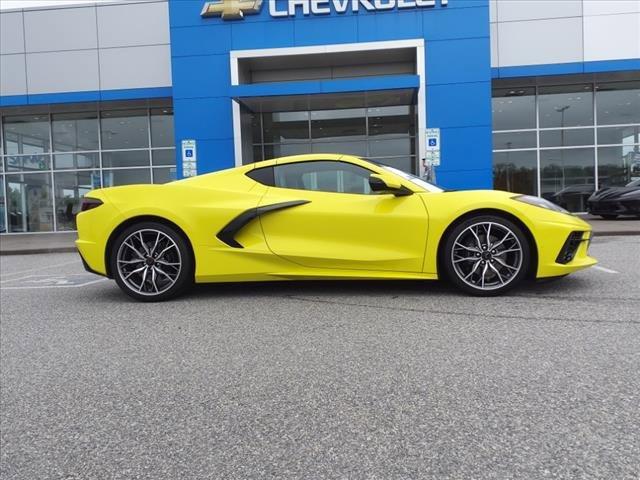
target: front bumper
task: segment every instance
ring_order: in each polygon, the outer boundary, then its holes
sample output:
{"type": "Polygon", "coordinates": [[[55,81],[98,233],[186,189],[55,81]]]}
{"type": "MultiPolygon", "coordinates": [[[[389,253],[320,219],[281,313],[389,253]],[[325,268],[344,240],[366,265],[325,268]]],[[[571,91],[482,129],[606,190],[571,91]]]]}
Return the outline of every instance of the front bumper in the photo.
{"type": "Polygon", "coordinates": [[[538,263],[537,278],[558,277],[595,265],[597,260],[589,256],[588,250],[593,235],[590,225],[576,217],[575,221],[564,223],[546,223],[540,226],[537,232],[536,239],[538,246],[538,263]]]}

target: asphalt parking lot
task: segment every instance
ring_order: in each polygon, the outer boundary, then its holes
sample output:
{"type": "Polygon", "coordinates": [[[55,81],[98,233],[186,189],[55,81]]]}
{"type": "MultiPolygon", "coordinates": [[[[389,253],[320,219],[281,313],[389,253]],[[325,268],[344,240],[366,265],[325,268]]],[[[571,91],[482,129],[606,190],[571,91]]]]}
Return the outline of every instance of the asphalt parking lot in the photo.
{"type": "Polygon", "coordinates": [[[638,479],[640,471],[640,236],[597,237],[590,249],[601,265],[554,283],[527,285],[508,297],[484,299],[466,297],[437,282],[326,282],[203,286],[177,301],[159,304],[137,304],[120,293],[115,283],[85,274],[75,253],[0,257],[0,381],[1,421],[0,477],[4,479],[251,479],[255,478],[434,479],[638,479]]]}

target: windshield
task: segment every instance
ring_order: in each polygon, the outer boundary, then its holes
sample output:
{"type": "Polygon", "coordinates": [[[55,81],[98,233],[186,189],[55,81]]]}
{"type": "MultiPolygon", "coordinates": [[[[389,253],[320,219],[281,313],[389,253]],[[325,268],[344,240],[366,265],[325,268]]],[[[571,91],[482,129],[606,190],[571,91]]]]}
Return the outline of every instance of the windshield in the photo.
{"type": "Polygon", "coordinates": [[[443,189],[426,181],[421,178],[392,167],[385,165],[378,165],[382,168],[407,180],[411,182],[415,185],[429,192],[437,193],[445,191],[443,189]]]}

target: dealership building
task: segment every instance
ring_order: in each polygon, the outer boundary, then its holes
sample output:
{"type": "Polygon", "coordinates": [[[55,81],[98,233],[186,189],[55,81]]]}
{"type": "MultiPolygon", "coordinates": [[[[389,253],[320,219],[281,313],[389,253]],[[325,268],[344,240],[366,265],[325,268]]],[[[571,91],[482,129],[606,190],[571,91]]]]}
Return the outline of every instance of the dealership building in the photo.
{"type": "Polygon", "coordinates": [[[93,188],[138,183],[160,183],[280,156],[313,152],[355,154],[433,179],[444,187],[456,189],[493,188],[543,196],[580,213],[590,193],[604,185],[623,185],[640,176],[640,0],[289,0],[147,0],[4,11],[0,12],[0,233],[73,231],[80,197],[93,188]]]}

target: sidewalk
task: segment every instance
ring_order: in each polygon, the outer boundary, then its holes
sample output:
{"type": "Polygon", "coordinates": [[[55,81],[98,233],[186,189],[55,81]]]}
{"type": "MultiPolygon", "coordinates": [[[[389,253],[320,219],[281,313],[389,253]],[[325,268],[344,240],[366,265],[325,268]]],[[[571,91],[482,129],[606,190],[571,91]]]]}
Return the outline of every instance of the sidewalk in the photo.
{"type": "MultiPolygon", "coordinates": [[[[10,255],[46,253],[76,252],[74,242],[77,237],[76,232],[62,232],[60,233],[26,234],[6,235],[0,235],[0,255],[10,255]]],[[[589,215],[580,216],[591,224],[596,236],[617,235],[640,235],[640,220],[634,218],[611,220],[607,220],[589,215]]]]}
{"type": "Polygon", "coordinates": [[[61,233],[13,234],[0,236],[0,255],[15,255],[24,254],[47,253],[75,252],[76,250],[74,243],[77,237],[77,232],[59,232],[61,233]]]}

